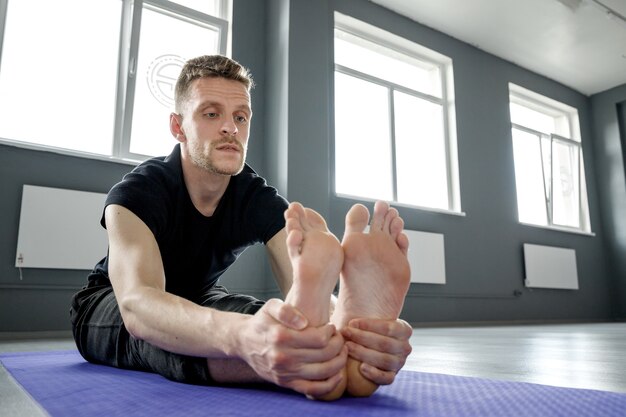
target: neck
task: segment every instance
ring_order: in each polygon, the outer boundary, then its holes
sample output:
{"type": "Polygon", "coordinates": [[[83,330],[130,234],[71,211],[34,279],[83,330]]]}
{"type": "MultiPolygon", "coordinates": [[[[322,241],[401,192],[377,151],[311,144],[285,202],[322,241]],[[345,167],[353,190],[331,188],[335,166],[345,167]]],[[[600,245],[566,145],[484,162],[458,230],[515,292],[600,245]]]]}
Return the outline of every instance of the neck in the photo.
{"type": "Polygon", "coordinates": [[[184,180],[188,193],[195,208],[203,215],[207,217],[212,216],[227,188],[230,181],[231,176],[212,173],[196,166],[187,158],[181,155],[182,168],[184,180]]]}

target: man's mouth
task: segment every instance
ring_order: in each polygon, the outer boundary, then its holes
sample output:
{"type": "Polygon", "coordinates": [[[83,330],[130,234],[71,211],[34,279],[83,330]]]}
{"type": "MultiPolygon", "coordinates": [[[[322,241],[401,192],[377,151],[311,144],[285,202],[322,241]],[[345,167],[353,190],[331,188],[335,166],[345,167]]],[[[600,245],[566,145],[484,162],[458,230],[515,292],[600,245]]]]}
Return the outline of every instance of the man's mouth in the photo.
{"type": "Polygon", "coordinates": [[[241,152],[240,146],[237,145],[239,144],[233,143],[226,143],[217,146],[216,149],[222,151],[230,151],[241,152]]]}

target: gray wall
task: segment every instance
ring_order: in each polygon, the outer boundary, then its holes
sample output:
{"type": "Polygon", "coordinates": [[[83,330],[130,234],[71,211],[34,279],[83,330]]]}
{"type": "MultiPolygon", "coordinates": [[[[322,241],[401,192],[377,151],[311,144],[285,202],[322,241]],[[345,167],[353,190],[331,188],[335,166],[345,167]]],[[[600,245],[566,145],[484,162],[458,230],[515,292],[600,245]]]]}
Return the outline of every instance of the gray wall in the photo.
{"type": "MultiPolygon", "coordinates": [[[[128,165],[91,160],[0,145],[0,189],[2,193],[0,200],[0,331],[27,331],[56,330],[69,328],[68,320],[69,302],[70,296],[85,283],[87,271],[36,269],[26,268],[22,270],[22,280],[18,269],[14,267],[15,261],[22,188],[24,184],[106,193],[113,184],[120,180],[124,173],[133,168],[128,165]]],[[[94,264],[100,259],[94,259],[94,264]]]]}
{"type": "MultiPolygon", "coordinates": [[[[254,115],[248,162],[291,200],[298,200],[324,214],[336,235],[343,234],[343,216],[353,201],[331,195],[332,95],[332,30],[334,9],[353,16],[448,55],[454,61],[461,197],[465,218],[400,207],[408,228],[445,234],[447,286],[412,284],[402,316],[412,322],[472,321],[601,320],[626,317],[624,309],[626,265],[621,257],[625,246],[624,203],[624,161],[615,162],[615,140],[621,140],[612,133],[613,120],[600,117],[617,103],[626,100],[626,87],[589,98],[559,84],[477,50],[471,46],[389,12],[365,0],[234,0],[233,57],[251,69],[257,83],[253,96],[254,115]],[[579,109],[594,237],[559,232],[519,225],[516,219],[516,201],[506,84],[510,81],[575,107],[579,109]],[[528,290],[523,287],[522,242],[568,247],[577,250],[580,291],[528,290]]],[[[0,145],[0,331],[68,330],[67,307],[71,292],[83,285],[87,271],[24,270],[22,282],[14,263],[22,184],[30,184],[102,192],[106,192],[132,166],[84,159],[0,145]]],[[[223,280],[224,285],[262,297],[278,295],[261,247],[248,249],[223,280]]]]}
{"type": "Polygon", "coordinates": [[[616,272],[607,259],[609,241],[605,239],[595,169],[596,159],[594,154],[590,99],[560,84],[485,53],[473,47],[362,0],[292,0],[281,4],[289,4],[288,86],[288,135],[284,139],[288,148],[287,187],[289,199],[299,200],[325,214],[333,231],[338,235],[343,234],[343,216],[355,200],[337,197],[331,194],[332,96],[332,12],[336,10],[377,26],[438,51],[452,58],[454,67],[461,195],[462,207],[467,216],[463,217],[399,207],[409,229],[441,233],[445,234],[447,281],[445,286],[412,284],[402,316],[412,322],[569,320],[603,320],[612,318],[610,291],[616,280],[616,272]],[[519,225],[517,215],[513,155],[508,107],[508,82],[512,82],[578,108],[580,119],[592,225],[595,237],[519,225]],[[528,290],[523,285],[523,242],[576,249],[580,291],[546,290],[528,290]]]}

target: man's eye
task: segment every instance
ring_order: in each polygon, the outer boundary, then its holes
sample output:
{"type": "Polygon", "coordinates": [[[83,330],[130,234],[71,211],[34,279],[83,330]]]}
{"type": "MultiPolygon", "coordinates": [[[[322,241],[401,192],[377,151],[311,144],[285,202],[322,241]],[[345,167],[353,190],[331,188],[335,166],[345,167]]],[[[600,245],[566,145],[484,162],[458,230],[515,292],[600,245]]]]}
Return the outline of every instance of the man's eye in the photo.
{"type": "Polygon", "coordinates": [[[235,118],[237,122],[241,123],[245,123],[247,122],[247,118],[244,116],[236,116],[235,118]]]}
{"type": "Polygon", "coordinates": [[[210,118],[215,118],[219,115],[218,114],[213,112],[212,112],[205,113],[206,116],[210,118]]]}

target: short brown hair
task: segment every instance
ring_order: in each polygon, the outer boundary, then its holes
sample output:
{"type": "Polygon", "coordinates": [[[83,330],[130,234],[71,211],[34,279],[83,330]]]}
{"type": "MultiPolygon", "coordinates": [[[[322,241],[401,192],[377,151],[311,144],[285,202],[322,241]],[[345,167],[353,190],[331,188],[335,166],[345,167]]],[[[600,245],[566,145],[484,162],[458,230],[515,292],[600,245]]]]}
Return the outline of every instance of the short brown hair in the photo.
{"type": "Polygon", "coordinates": [[[219,77],[241,82],[249,91],[254,87],[254,82],[248,69],[237,62],[227,57],[220,55],[205,55],[188,60],[183,67],[177,81],[175,88],[175,105],[176,111],[180,113],[182,104],[188,93],[189,87],[194,80],[201,78],[215,78],[219,77]]]}

